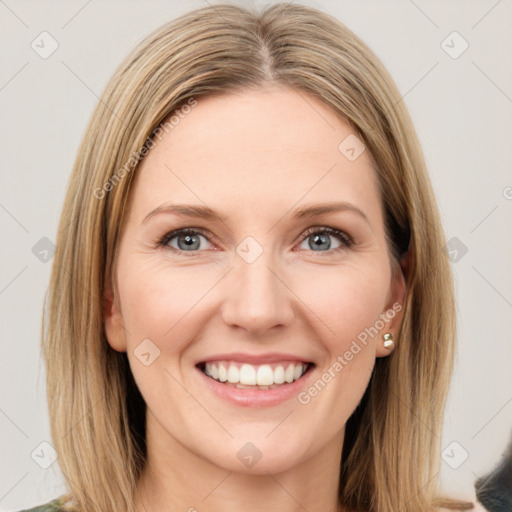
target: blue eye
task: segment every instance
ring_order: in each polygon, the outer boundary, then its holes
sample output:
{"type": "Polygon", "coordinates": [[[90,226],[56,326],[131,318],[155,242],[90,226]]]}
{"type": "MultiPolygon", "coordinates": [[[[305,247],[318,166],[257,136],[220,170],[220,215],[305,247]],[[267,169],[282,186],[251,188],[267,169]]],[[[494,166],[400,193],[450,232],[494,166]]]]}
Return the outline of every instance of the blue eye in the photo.
{"type": "MultiPolygon", "coordinates": [[[[337,229],[326,227],[320,228],[311,228],[302,235],[301,241],[301,245],[307,241],[308,245],[306,249],[315,252],[321,252],[334,253],[351,247],[353,243],[352,239],[345,233],[337,229]],[[337,241],[338,245],[332,248],[332,240],[334,237],[337,241]]],[[[183,228],[171,232],[167,234],[159,241],[158,246],[167,248],[177,252],[186,252],[190,253],[201,252],[201,239],[208,240],[207,232],[199,228],[183,228]]]]}
{"type": "Polygon", "coordinates": [[[200,238],[206,238],[202,230],[198,229],[184,228],[172,232],[166,235],[159,244],[160,245],[169,247],[178,251],[194,252],[200,247],[201,243],[200,238]],[[178,247],[174,247],[170,242],[176,239],[178,247]]]}
{"type": "Polygon", "coordinates": [[[352,239],[345,233],[336,229],[330,228],[311,228],[304,234],[304,238],[301,244],[307,242],[309,247],[307,247],[315,252],[330,252],[332,243],[331,240],[334,236],[340,244],[332,249],[333,252],[348,248],[353,244],[352,239]]]}

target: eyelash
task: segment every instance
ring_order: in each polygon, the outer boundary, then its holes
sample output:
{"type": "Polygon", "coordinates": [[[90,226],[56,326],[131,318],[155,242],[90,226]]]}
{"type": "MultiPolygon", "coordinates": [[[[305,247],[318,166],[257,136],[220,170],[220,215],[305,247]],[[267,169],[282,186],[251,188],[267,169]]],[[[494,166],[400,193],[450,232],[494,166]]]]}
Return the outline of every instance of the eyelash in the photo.
{"type": "MultiPolygon", "coordinates": [[[[339,247],[325,251],[310,251],[317,253],[324,253],[328,254],[337,253],[351,247],[354,243],[351,237],[342,231],[334,228],[326,227],[314,227],[308,229],[302,236],[299,244],[308,238],[311,234],[326,234],[335,236],[343,244],[339,247]]],[[[187,234],[199,234],[208,239],[208,235],[207,231],[201,228],[182,228],[168,233],[158,242],[158,247],[168,249],[174,252],[183,253],[187,253],[191,256],[200,251],[183,251],[167,245],[172,239],[180,235],[187,234]]]]}

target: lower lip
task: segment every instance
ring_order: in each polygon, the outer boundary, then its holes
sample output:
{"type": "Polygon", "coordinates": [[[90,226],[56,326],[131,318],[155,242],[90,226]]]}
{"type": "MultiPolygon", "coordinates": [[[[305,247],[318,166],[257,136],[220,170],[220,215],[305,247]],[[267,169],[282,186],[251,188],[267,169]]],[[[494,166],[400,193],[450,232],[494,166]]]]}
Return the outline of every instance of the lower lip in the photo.
{"type": "Polygon", "coordinates": [[[268,407],[278,405],[296,396],[305,388],[314,367],[308,369],[302,377],[291,383],[282,385],[274,389],[262,390],[257,389],[253,390],[236,388],[235,386],[227,385],[212,378],[203,373],[197,366],[196,369],[206,384],[213,392],[223,399],[236,405],[250,407],[268,407]]]}

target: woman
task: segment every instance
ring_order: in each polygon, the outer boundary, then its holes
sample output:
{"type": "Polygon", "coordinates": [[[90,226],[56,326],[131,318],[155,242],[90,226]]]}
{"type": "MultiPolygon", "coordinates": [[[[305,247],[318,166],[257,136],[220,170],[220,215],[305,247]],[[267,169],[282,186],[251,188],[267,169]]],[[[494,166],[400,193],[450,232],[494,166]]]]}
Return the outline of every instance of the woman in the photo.
{"type": "Polygon", "coordinates": [[[155,31],[132,52],[114,75],[92,117],[75,164],[61,219],[49,291],[48,317],[44,337],[52,436],[70,492],[45,509],[90,511],[233,510],[418,512],[473,507],[437,495],[442,417],[452,367],[455,335],[452,281],[439,216],[418,141],[398,91],[377,57],[350,31],[330,16],[303,5],[277,4],[258,14],[226,3],[193,11],[155,31]]]}

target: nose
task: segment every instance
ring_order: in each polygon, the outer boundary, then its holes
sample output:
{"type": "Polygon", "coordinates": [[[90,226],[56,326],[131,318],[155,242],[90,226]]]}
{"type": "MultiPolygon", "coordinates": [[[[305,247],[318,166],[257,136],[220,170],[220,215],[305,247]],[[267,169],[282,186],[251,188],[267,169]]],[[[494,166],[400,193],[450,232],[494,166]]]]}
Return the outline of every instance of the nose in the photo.
{"type": "Polygon", "coordinates": [[[225,280],[224,301],[222,307],[222,317],[226,325],[243,329],[253,336],[257,337],[263,335],[275,327],[282,327],[291,325],[294,316],[293,309],[293,293],[286,285],[286,277],[279,271],[279,267],[269,255],[270,251],[265,251],[254,262],[248,263],[242,258],[237,255],[234,260],[234,267],[225,280]]]}

